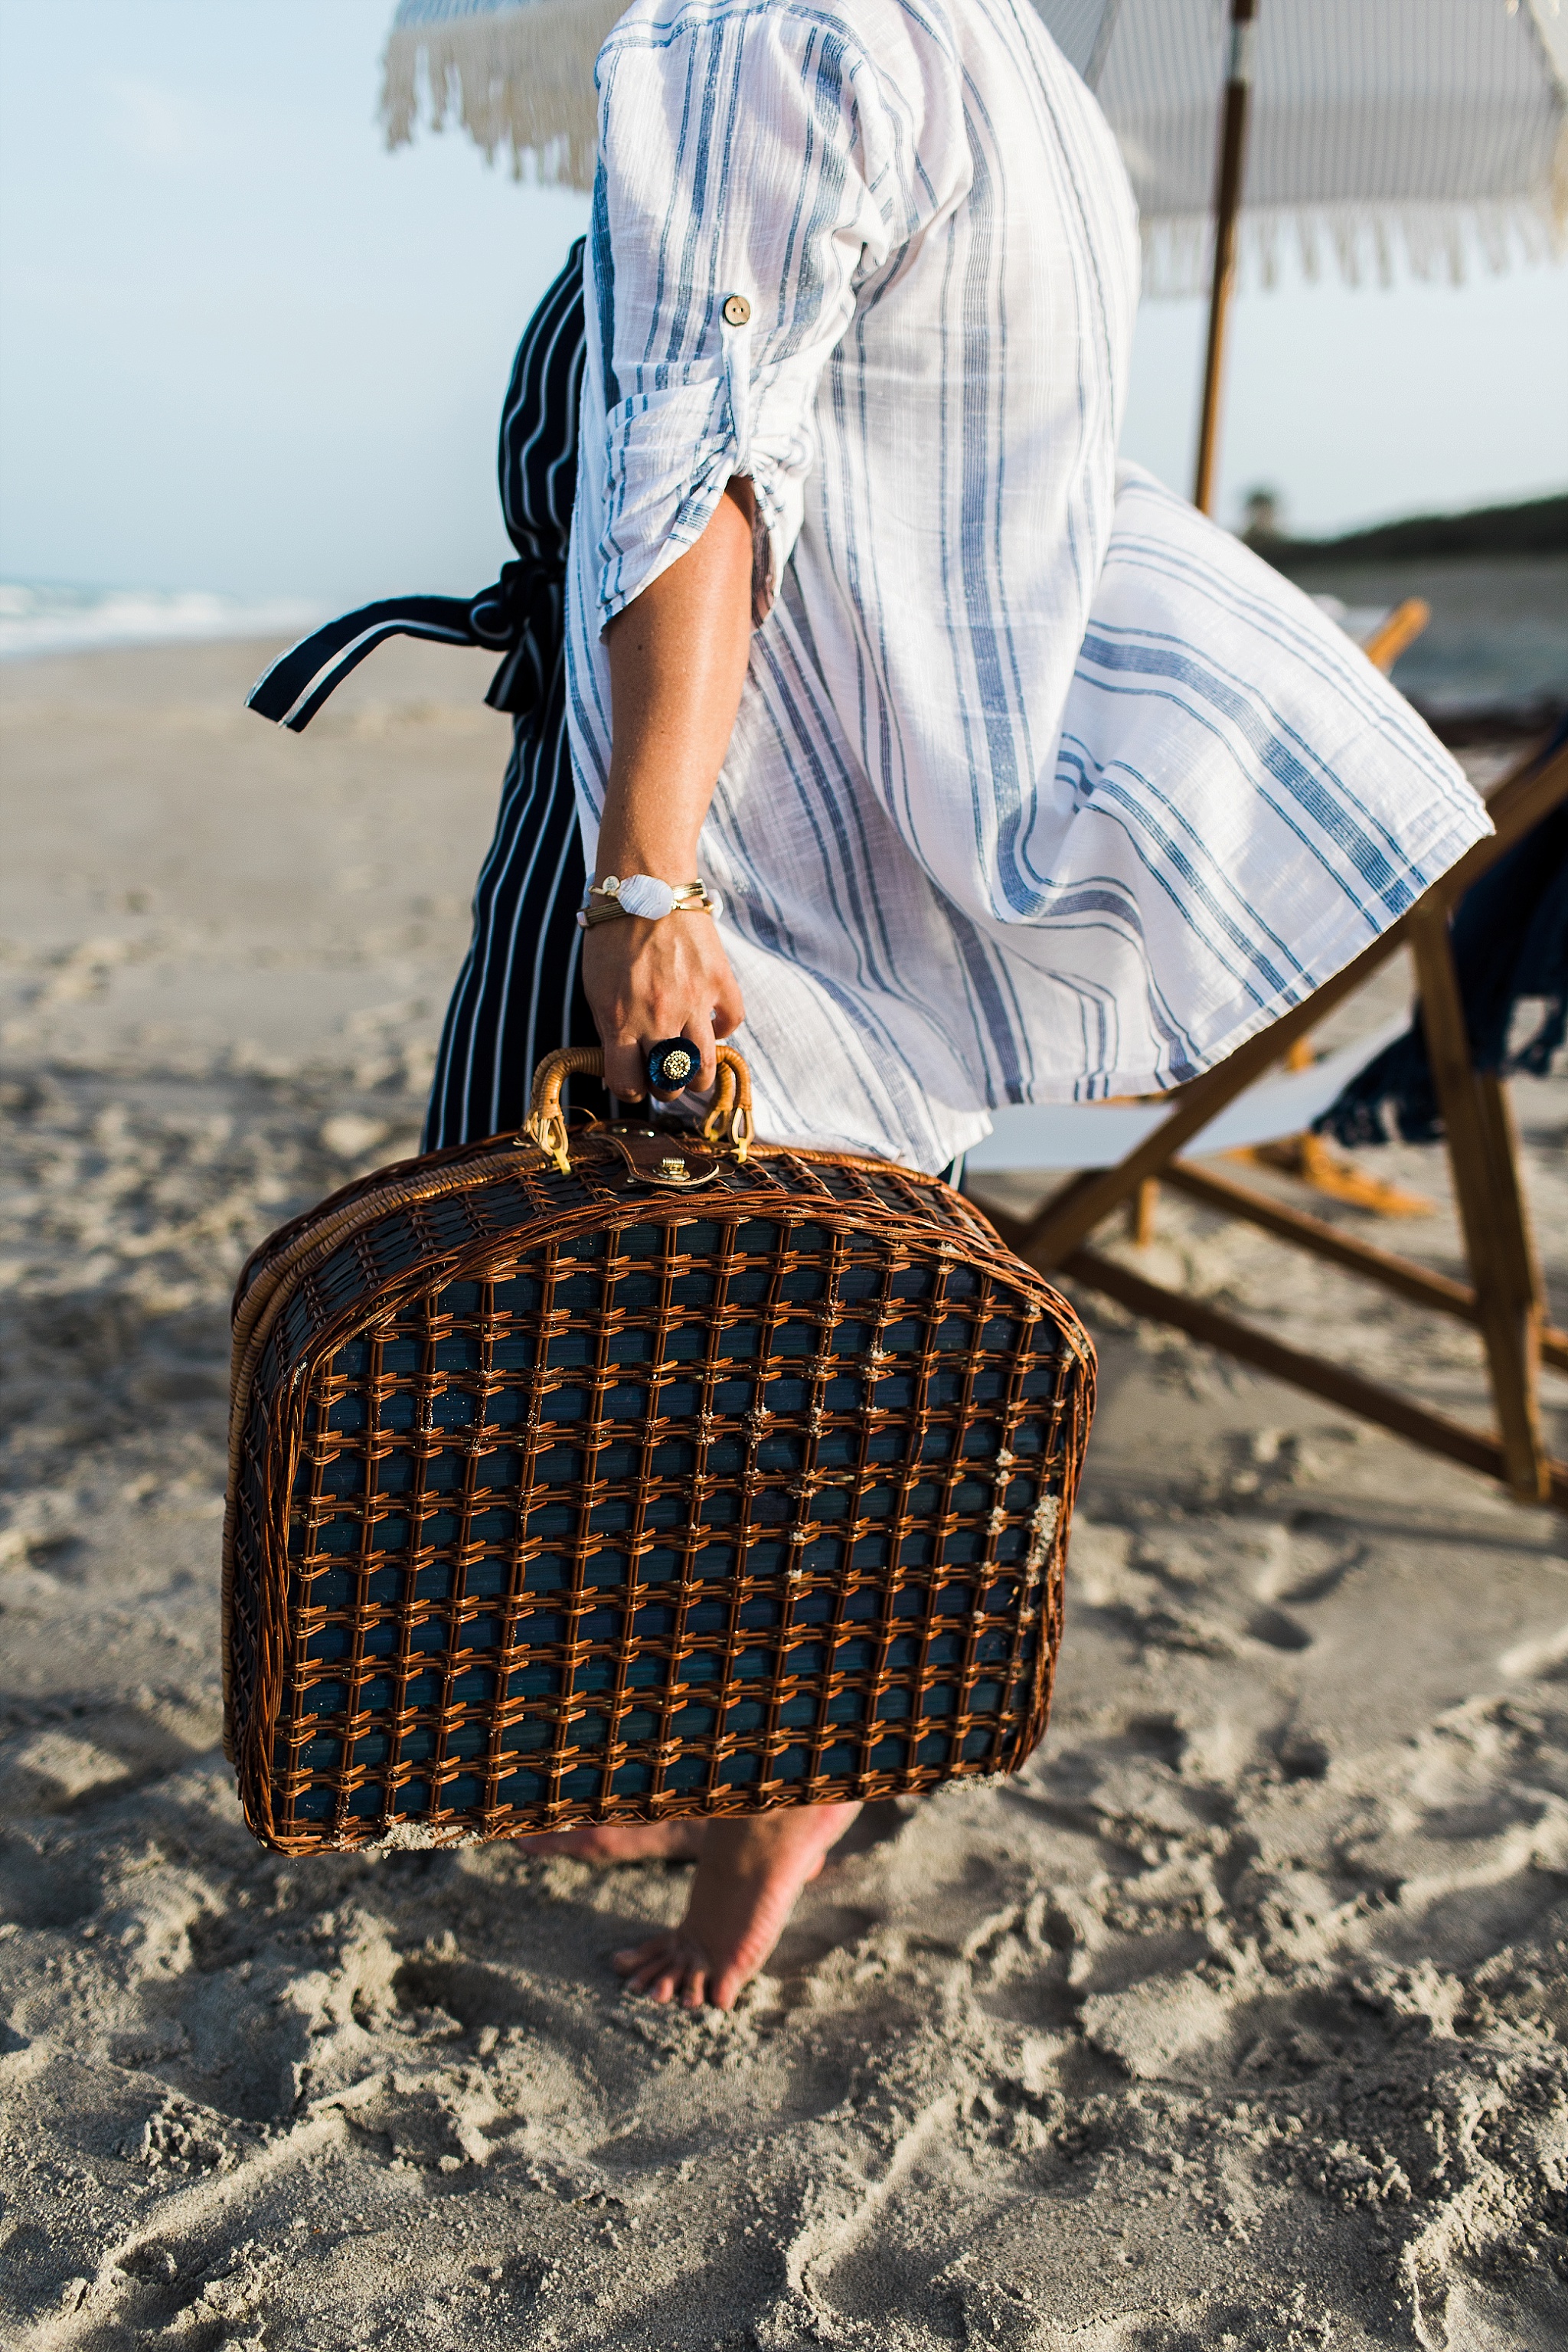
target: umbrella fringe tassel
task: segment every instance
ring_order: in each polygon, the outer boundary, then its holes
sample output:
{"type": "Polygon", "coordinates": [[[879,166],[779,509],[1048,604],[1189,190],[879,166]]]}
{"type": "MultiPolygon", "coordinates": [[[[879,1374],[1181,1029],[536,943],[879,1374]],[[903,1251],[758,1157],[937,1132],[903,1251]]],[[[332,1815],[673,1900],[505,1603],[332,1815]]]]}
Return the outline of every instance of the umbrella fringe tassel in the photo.
{"type": "MultiPolygon", "coordinates": [[[[396,26],[390,35],[384,62],[381,114],[389,147],[408,143],[422,115],[435,131],[458,121],[490,159],[506,148],[516,177],[589,190],[594,181],[597,133],[594,68],[600,48],[624,10],[625,0],[529,0],[529,4],[396,26]]],[[[1491,272],[1504,271],[1516,257],[1540,262],[1568,252],[1568,123],[1560,120],[1552,162],[1542,184],[1527,196],[1495,200],[1361,200],[1310,205],[1260,205],[1242,212],[1240,260],[1245,279],[1268,287],[1277,282],[1286,238],[1293,240],[1304,277],[1316,280],[1330,257],[1347,284],[1393,283],[1401,247],[1411,276],[1463,282],[1474,250],[1491,272]]],[[[1212,218],[1206,214],[1160,215],[1143,224],[1143,291],[1154,297],[1206,292],[1212,268],[1212,218]]]]}
{"type": "Polygon", "coordinates": [[[394,30],[384,58],[381,117],[389,148],[409,143],[422,115],[437,131],[456,120],[492,162],[499,149],[509,151],[514,177],[587,190],[593,186],[596,142],[594,67],[600,47],[624,10],[625,1],[535,0],[527,8],[394,30]]]}
{"type": "MultiPolygon", "coordinates": [[[[1490,203],[1423,203],[1394,205],[1377,202],[1244,210],[1239,226],[1238,259],[1242,282],[1269,288],[1279,282],[1285,251],[1293,244],[1302,277],[1319,281],[1331,264],[1351,287],[1394,284],[1402,255],[1410,277],[1463,284],[1477,257],[1492,274],[1505,272],[1516,260],[1535,263],[1562,258],[1568,250],[1563,208],[1553,191],[1538,198],[1490,203]]],[[[1158,217],[1142,223],[1143,292],[1153,299],[1206,294],[1212,272],[1213,225],[1208,215],[1158,217]]]]}

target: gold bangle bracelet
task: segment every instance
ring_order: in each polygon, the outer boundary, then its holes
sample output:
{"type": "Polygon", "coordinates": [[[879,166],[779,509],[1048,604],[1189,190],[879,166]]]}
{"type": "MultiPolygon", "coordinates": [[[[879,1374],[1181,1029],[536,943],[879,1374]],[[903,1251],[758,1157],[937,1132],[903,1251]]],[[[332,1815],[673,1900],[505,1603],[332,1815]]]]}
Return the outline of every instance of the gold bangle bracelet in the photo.
{"type": "MultiPolygon", "coordinates": [[[[580,911],[577,919],[580,927],[585,929],[593,928],[609,921],[624,919],[658,920],[663,918],[635,917],[615,900],[580,911]]],[[[689,900],[679,903],[672,912],[684,913],[714,914],[716,910],[712,901],[705,895],[701,900],[689,900]]]]}
{"type": "Polygon", "coordinates": [[[626,905],[621,895],[623,886],[617,877],[607,876],[603,882],[590,885],[576,918],[578,927],[585,929],[604,921],[627,917],[638,919],[660,920],[667,912],[703,912],[717,919],[721,910],[722,899],[700,878],[681,886],[658,885],[660,891],[669,898],[670,905],[647,912],[626,905]]]}

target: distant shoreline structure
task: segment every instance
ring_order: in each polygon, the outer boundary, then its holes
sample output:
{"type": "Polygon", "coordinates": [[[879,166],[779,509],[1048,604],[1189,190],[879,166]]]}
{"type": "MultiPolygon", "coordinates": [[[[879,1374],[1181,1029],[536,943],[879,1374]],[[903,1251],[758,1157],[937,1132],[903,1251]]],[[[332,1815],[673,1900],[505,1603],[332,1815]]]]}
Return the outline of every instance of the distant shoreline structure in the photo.
{"type": "MultiPolygon", "coordinates": [[[[1568,715],[1568,492],[1454,513],[1416,515],[1322,539],[1297,537],[1281,528],[1276,494],[1260,488],[1250,495],[1245,541],[1270,564],[1310,591],[1371,613],[1411,594],[1424,595],[1433,606],[1432,625],[1397,667],[1394,682],[1449,744],[1547,732],[1568,715]]],[[[281,642],[301,635],[334,608],[300,598],[248,599],[208,591],[110,587],[15,580],[0,583],[0,663],[107,650],[252,637],[281,642]]]]}
{"type": "Polygon", "coordinates": [[[1442,740],[1452,746],[1548,734],[1568,716],[1568,492],[1457,512],[1415,515],[1323,539],[1297,538],[1282,527],[1277,493],[1260,487],[1248,496],[1245,541],[1272,566],[1322,600],[1325,590],[1348,605],[1370,610],[1419,595],[1432,606],[1431,625],[1396,665],[1394,679],[1442,740]]]}
{"type": "Polygon", "coordinates": [[[1468,556],[1500,558],[1568,554],[1568,492],[1513,504],[1398,520],[1330,539],[1299,539],[1279,530],[1255,525],[1243,533],[1246,541],[1277,568],[1292,575],[1322,565],[1468,556]]]}
{"type": "Polygon", "coordinates": [[[252,636],[285,637],[302,633],[331,608],[300,598],[246,599],[206,591],[180,591],[0,581],[0,662],[142,645],[189,643],[252,636]]]}

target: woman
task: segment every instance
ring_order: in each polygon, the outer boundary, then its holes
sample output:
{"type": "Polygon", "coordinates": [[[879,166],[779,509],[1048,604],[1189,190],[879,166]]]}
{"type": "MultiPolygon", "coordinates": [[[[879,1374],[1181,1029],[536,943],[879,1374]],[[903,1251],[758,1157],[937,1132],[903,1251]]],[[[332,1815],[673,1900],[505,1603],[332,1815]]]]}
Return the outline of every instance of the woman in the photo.
{"type": "MultiPolygon", "coordinates": [[[[580,973],[615,1092],[637,1097],[650,1045],[683,1034],[712,1084],[715,1039],[739,1034],[753,1075],[760,1130],[942,1167],[986,1131],[995,1104],[1153,1091],[1205,1068],[1310,992],[1387,925],[1487,827],[1476,796],[1415,717],[1302,596],[1145,476],[1114,469],[1138,278],[1135,211],[1119,154],[1093,100],[1023,0],[635,0],[599,55],[599,163],[583,286],[586,328],[562,696],[591,889],[580,973]],[[716,888],[726,912],[630,916],[605,884],[636,876],[716,888]]],[[[731,2007],[855,1809],[818,1806],[731,1822],[576,1833],[556,1843],[608,1858],[696,1852],[699,1864],[682,1925],[617,1958],[631,1985],[659,1999],[731,2007]]],[[[468,1084],[468,1132],[489,1132],[500,1095],[468,1084]]],[[[436,1100],[467,1052],[458,990],[436,1100]]]]}

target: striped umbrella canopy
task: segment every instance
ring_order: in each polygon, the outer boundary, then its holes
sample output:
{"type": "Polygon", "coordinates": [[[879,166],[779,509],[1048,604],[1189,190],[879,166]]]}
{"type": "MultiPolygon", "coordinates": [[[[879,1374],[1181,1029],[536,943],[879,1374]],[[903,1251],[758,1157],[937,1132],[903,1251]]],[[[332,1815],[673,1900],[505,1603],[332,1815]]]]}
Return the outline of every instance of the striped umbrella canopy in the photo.
{"type": "MultiPolygon", "coordinates": [[[[1459,275],[1472,237],[1492,265],[1563,251],[1568,221],[1568,0],[1257,0],[1241,237],[1263,279],[1273,278],[1283,246],[1294,241],[1310,275],[1330,256],[1348,278],[1391,277],[1401,247],[1416,273],[1459,275]]],[[[595,152],[593,59],[621,10],[621,0],[400,0],[386,51],[384,117],[391,143],[407,142],[422,115],[437,127],[456,118],[489,156],[507,150],[520,175],[590,187],[595,152]]],[[[1217,122],[1237,32],[1225,0],[1034,0],[1053,37],[1096,92],[1121,142],[1140,205],[1150,292],[1191,292],[1210,283],[1217,122]]]]}

